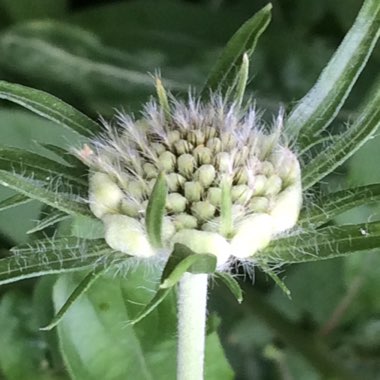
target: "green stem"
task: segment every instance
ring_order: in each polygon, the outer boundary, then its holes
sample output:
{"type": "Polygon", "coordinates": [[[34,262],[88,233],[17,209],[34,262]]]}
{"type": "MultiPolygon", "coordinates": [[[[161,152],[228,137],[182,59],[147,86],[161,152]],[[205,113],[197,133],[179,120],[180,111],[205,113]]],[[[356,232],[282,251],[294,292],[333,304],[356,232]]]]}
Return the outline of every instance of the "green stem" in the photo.
{"type": "Polygon", "coordinates": [[[202,380],[204,371],[205,334],[206,320],[207,290],[207,274],[197,274],[185,273],[179,283],[178,300],[178,341],[177,364],[177,380],[202,380]]]}

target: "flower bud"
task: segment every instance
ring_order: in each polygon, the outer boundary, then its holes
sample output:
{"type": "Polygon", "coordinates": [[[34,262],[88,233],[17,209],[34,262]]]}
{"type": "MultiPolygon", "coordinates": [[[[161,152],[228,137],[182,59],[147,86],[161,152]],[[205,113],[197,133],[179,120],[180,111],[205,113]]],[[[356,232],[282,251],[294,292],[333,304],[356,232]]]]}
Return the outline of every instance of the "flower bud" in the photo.
{"type": "Polygon", "coordinates": [[[155,253],[147,238],[147,236],[141,224],[136,219],[122,215],[112,215],[108,214],[102,219],[105,227],[105,240],[110,247],[116,250],[132,256],[141,257],[141,258],[154,256],[155,253]]]}
{"type": "Polygon", "coordinates": [[[167,195],[166,204],[167,210],[175,213],[179,213],[183,212],[186,208],[187,200],[185,197],[178,193],[171,193],[167,195]]]}
{"type": "Polygon", "coordinates": [[[245,220],[237,227],[237,231],[231,241],[231,251],[234,256],[240,258],[247,258],[253,255],[258,251],[266,247],[270,242],[272,235],[272,217],[267,214],[262,213],[253,215],[245,220]]]}
{"type": "Polygon", "coordinates": [[[274,206],[270,212],[273,220],[273,233],[277,234],[285,231],[291,228],[296,224],[302,203],[302,194],[300,182],[296,184],[291,186],[290,186],[280,193],[277,197],[274,203],[274,206]]]}
{"type": "Polygon", "coordinates": [[[108,213],[116,213],[119,209],[123,194],[122,190],[118,187],[116,183],[112,181],[110,177],[106,174],[99,172],[94,173],[90,174],[89,183],[89,199],[90,203],[89,205],[91,210],[96,217],[101,218],[108,213]]]}
{"type": "Polygon", "coordinates": [[[202,187],[200,183],[195,181],[190,181],[192,182],[186,182],[184,185],[184,190],[186,199],[191,202],[198,201],[200,200],[202,192],[202,187]]]}
{"type": "Polygon", "coordinates": [[[215,178],[216,172],[214,166],[210,165],[201,165],[203,166],[199,167],[195,173],[195,177],[199,183],[204,187],[202,188],[207,188],[211,185],[215,178]]]}

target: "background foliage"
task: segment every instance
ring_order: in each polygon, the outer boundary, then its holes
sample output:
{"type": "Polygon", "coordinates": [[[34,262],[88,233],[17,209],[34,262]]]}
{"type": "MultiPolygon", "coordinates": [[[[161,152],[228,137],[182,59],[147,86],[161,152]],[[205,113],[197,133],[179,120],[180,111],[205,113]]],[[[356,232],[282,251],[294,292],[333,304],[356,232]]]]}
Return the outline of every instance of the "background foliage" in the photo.
{"type": "MultiPolygon", "coordinates": [[[[233,0],[186,1],[182,0],[152,1],[85,2],[60,0],[0,0],[0,78],[48,91],[94,117],[112,115],[115,107],[136,113],[139,104],[154,92],[152,75],[159,67],[164,81],[175,93],[185,92],[188,86],[201,86],[225,42],[246,19],[264,5],[265,1],[233,0]]],[[[380,257],[373,253],[283,268],[281,276],[292,292],[291,301],[261,273],[256,272],[254,288],[250,279],[243,279],[246,300],[240,306],[221,288],[215,286],[210,297],[212,318],[221,334],[223,346],[237,379],[327,379],[326,365],[342,366],[368,380],[380,377],[380,304],[378,294],[380,283],[380,257]]],[[[110,347],[118,340],[123,352],[127,352],[131,341],[143,343],[140,357],[135,359],[133,349],[128,360],[136,366],[130,371],[143,371],[139,366],[147,365],[149,371],[164,378],[172,370],[162,365],[171,358],[175,322],[163,318],[166,324],[157,332],[158,314],[150,317],[131,335],[115,340],[111,326],[115,320],[122,321],[112,303],[119,305],[117,297],[131,301],[126,308],[133,317],[137,312],[135,305],[150,296],[144,290],[135,291],[133,285],[140,274],[137,269],[127,283],[101,282],[75,306],[82,320],[66,318],[58,330],[51,333],[38,332],[38,327],[48,323],[54,311],[51,296],[54,277],[0,287],[0,378],[12,380],[33,379],[67,379],[57,341],[57,333],[61,335],[65,353],[81,360],[69,370],[80,380],[91,379],[91,370],[98,374],[106,367],[96,360],[99,347],[110,347]],[[78,332],[89,322],[98,323],[99,331],[96,341],[85,336],[64,334],[66,324],[79,323],[78,332]],[[76,349],[89,338],[93,349],[86,358],[80,357],[76,349]],[[151,357],[155,342],[160,342],[167,357],[151,357]],[[113,310],[109,320],[99,320],[104,308],[113,310]]],[[[286,108],[307,92],[352,23],[361,5],[362,0],[346,0],[344,6],[340,0],[282,0],[273,2],[273,21],[258,45],[252,65],[252,79],[249,87],[269,121],[281,102],[286,108]]],[[[49,155],[36,141],[67,146],[77,138],[52,127],[51,123],[9,104],[0,103],[0,144],[23,148],[49,155]]],[[[379,160],[379,137],[375,137],[346,164],[331,176],[322,186],[335,189],[380,181],[379,160]]],[[[9,211],[0,205],[0,255],[5,255],[11,246],[35,239],[40,233],[29,233],[40,213],[46,211],[34,200],[9,211]]],[[[354,117],[353,110],[378,75],[380,52],[378,46],[339,117],[338,122],[348,122],[354,117]]],[[[375,204],[340,215],[336,222],[347,223],[379,220],[379,207],[375,204]]],[[[72,284],[79,281],[78,276],[70,275],[59,280],[54,291],[54,302],[65,298],[72,284]]],[[[209,367],[208,378],[232,378],[227,362],[209,367]]],[[[210,326],[209,350],[221,354],[213,326],[210,326]]],[[[129,365],[127,360],[117,359],[118,347],[113,347],[115,351],[105,353],[103,359],[129,365]]],[[[105,379],[119,379],[116,365],[115,372],[103,374],[105,379]]],[[[13,193],[1,187],[0,202],[13,193]]],[[[173,299],[168,299],[162,309],[174,307],[173,299]]]]}

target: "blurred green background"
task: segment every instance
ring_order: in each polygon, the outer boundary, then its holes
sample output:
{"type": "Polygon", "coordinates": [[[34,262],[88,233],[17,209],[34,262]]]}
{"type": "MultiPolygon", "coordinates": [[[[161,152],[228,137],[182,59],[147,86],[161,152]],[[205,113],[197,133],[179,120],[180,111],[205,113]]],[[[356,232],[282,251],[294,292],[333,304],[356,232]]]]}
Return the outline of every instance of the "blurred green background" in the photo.
{"type": "MultiPolygon", "coordinates": [[[[154,93],[153,75],[159,70],[165,84],[177,95],[186,94],[189,86],[196,88],[202,85],[220,50],[237,28],[267,2],[259,0],[84,1],[52,0],[0,0],[0,78],[45,90],[63,99],[93,117],[110,117],[116,108],[137,113],[140,105],[154,93]]],[[[281,276],[293,294],[291,301],[261,273],[256,273],[254,279],[242,278],[246,293],[246,301],[240,306],[221,288],[215,287],[210,298],[211,312],[218,316],[220,333],[227,356],[239,380],[259,379],[310,380],[327,379],[322,368],[329,364],[348,368],[362,380],[380,379],[380,257],[373,252],[341,259],[282,268],[281,276]]],[[[351,25],[362,3],[358,0],[273,0],[273,21],[259,43],[253,58],[249,91],[255,97],[257,106],[269,121],[282,105],[287,109],[310,88],[351,25]]],[[[32,296],[35,280],[18,284],[0,287],[0,379],[15,380],[27,379],[16,370],[21,365],[41,371],[35,379],[67,379],[59,356],[36,331],[35,316],[40,294],[32,296]]],[[[46,154],[37,142],[53,142],[64,147],[74,143],[73,136],[51,127],[49,122],[5,102],[0,102],[0,145],[23,147],[46,154]]],[[[346,164],[330,177],[325,187],[335,190],[353,185],[380,182],[380,137],[375,137],[346,164]]],[[[0,255],[13,245],[35,238],[26,232],[34,225],[41,208],[35,201],[0,213],[0,255]]],[[[356,106],[379,74],[380,50],[378,46],[336,122],[336,126],[349,122],[355,113],[356,106]]],[[[354,210],[341,216],[337,222],[346,223],[379,219],[380,207],[375,205],[354,210]]],[[[12,194],[8,189],[0,188],[0,201],[12,194]]]]}

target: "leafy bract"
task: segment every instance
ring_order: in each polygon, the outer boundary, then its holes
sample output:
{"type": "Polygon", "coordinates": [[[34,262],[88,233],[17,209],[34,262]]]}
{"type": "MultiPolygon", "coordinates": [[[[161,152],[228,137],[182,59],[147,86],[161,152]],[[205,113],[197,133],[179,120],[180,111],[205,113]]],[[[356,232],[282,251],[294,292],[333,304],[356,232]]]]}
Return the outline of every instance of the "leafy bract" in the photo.
{"type": "Polygon", "coordinates": [[[222,52],[214,67],[212,68],[203,90],[203,95],[207,95],[210,90],[213,91],[219,90],[225,92],[229,86],[233,85],[239,70],[239,65],[242,61],[245,54],[249,58],[252,54],[259,38],[266,28],[270,21],[271,17],[271,11],[272,5],[268,4],[242,25],[236,33],[231,38],[222,52]]]}
{"type": "Polygon", "coordinates": [[[376,0],[366,0],[352,27],[322,73],[314,86],[296,106],[287,119],[285,126],[287,134],[292,138],[298,137],[298,143],[301,149],[312,143],[316,136],[328,126],[335,117],[344,103],[359,75],[365,66],[370,55],[380,34],[380,2],[376,0]]]}

